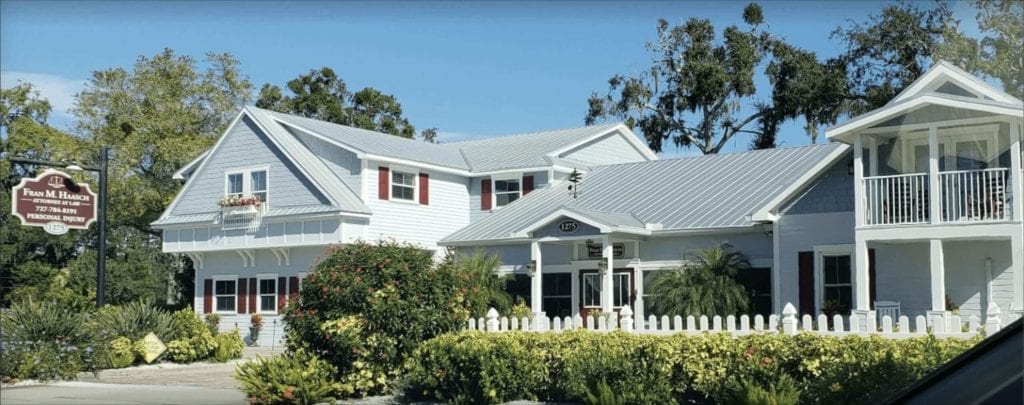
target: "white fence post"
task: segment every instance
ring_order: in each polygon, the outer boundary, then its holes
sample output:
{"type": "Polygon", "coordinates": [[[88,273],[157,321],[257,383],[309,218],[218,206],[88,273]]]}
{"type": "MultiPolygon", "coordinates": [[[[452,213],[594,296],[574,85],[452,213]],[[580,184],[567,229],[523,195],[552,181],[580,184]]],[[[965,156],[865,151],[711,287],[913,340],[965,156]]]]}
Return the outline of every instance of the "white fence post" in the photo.
{"type": "Polygon", "coordinates": [[[989,304],[987,311],[987,318],[985,324],[985,336],[991,336],[1001,329],[1001,310],[994,301],[989,304]]]}
{"type": "Polygon", "coordinates": [[[624,305],[620,311],[621,321],[621,329],[627,332],[632,332],[634,329],[634,324],[633,313],[629,306],[630,305],[624,305]]]}
{"type": "Polygon", "coordinates": [[[495,308],[491,307],[488,311],[486,315],[487,320],[486,323],[486,330],[490,332],[498,331],[498,313],[495,308]]]}
{"type": "Polygon", "coordinates": [[[783,315],[782,324],[783,332],[787,334],[793,335],[797,333],[797,320],[796,316],[797,312],[795,308],[791,303],[787,303],[784,307],[782,315],[783,315]]]}

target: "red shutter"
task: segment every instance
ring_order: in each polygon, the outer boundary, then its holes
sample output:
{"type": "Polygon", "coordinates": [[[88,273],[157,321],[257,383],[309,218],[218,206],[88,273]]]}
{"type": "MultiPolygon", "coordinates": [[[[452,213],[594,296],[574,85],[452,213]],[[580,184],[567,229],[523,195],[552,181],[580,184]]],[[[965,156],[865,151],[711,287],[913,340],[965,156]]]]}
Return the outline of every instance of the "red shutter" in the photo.
{"type": "Polygon", "coordinates": [[[481,210],[486,211],[491,209],[492,189],[492,184],[490,178],[481,179],[481,210]]]}
{"type": "Polygon", "coordinates": [[[876,299],[876,282],[875,259],[875,253],[874,249],[869,249],[868,252],[869,291],[869,304],[871,309],[874,309],[874,303],[876,299]]]}
{"type": "Polygon", "coordinates": [[[814,251],[804,251],[799,253],[798,259],[799,273],[799,312],[802,314],[816,314],[816,305],[814,301],[815,292],[814,277],[814,251]]]}
{"type": "Polygon", "coordinates": [[[257,307],[257,299],[259,292],[256,278],[249,278],[249,289],[252,293],[248,295],[249,299],[249,305],[248,307],[249,313],[254,313],[258,312],[257,307]]]}
{"type": "Polygon", "coordinates": [[[246,280],[243,278],[239,278],[237,284],[237,290],[238,294],[237,299],[237,307],[236,309],[238,314],[246,314],[246,307],[248,291],[246,280]]]}
{"type": "Polygon", "coordinates": [[[285,277],[279,277],[277,283],[277,293],[278,297],[277,308],[277,312],[280,313],[282,312],[287,301],[287,290],[286,286],[287,278],[285,277]]]}
{"type": "Polygon", "coordinates": [[[211,313],[213,308],[212,309],[213,302],[212,298],[213,290],[213,279],[205,279],[203,284],[204,288],[204,313],[211,313]]]}
{"type": "Polygon", "coordinates": [[[531,174],[530,176],[523,176],[522,181],[522,193],[524,196],[531,192],[534,188],[534,178],[531,174]]]}
{"type": "Polygon", "coordinates": [[[297,276],[289,277],[289,299],[294,299],[298,296],[299,290],[299,280],[297,276]]]}
{"type": "Polygon", "coordinates": [[[419,173],[419,200],[420,204],[425,205],[429,205],[429,175],[425,173],[419,173]]]}
{"type": "Polygon", "coordinates": [[[389,200],[390,184],[390,176],[388,167],[379,167],[378,182],[378,195],[380,200],[389,200]]]}

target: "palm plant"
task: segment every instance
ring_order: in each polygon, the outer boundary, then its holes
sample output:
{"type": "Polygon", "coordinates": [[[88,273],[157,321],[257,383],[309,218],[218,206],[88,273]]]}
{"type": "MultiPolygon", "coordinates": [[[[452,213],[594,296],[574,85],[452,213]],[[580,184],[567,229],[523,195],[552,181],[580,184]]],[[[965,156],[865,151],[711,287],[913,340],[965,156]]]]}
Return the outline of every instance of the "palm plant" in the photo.
{"type": "Polygon", "coordinates": [[[736,279],[737,273],[750,267],[749,261],[742,253],[735,251],[728,243],[709,248],[701,249],[690,255],[682,266],[662,272],[653,281],[651,288],[654,309],[658,315],[680,316],[721,315],[736,314],[746,311],[749,305],[749,293],[736,279]]]}
{"type": "Polygon", "coordinates": [[[481,250],[477,250],[471,255],[459,257],[456,262],[456,268],[462,285],[466,290],[465,294],[471,314],[479,316],[484,314],[491,307],[496,308],[501,314],[508,314],[512,307],[512,297],[505,291],[509,276],[498,276],[497,270],[501,263],[501,258],[496,255],[491,255],[481,250]]]}

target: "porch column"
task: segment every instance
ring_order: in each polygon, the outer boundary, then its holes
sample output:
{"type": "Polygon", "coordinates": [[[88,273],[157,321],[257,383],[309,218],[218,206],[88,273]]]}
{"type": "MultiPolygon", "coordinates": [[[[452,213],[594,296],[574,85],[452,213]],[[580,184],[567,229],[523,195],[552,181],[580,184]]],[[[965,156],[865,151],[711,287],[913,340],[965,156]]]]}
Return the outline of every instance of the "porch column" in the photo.
{"type": "Polygon", "coordinates": [[[858,311],[858,315],[865,315],[867,311],[871,311],[870,292],[869,254],[867,242],[863,237],[855,236],[855,273],[853,310],[858,311]]]}
{"type": "Polygon", "coordinates": [[[534,268],[530,275],[531,277],[531,310],[536,317],[545,315],[542,309],[542,257],[541,253],[540,242],[536,241],[531,241],[531,261],[534,268]]]}
{"type": "Polygon", "coordinates": [[[605,236],[602,241],[602,259],[606,264],[605,270],[601,275],[601,304],[603,313],[611,313],[613,310],[613,260],[614,259],[613,248],[610,238],[605,236]]]}
{"type": "Polygon", "coordinates": [[[1013,273],[1013,299],[1011,311],[1024,316],[1024,234],[1017,233],[1011,236],[1011,264],[1010,268],[1013,273]]]}
{"type": "Polygon", "coordinates": [[[946,291],[945,284],[944,259],[942,240],[938,239],[930,239],[930,268],[931,290],[931,310],[934,312],[944,312],[947,310],[945,300],[946,291]]]}
{"type": "Polygon", "coordinates": [[[929,187],[927,191],[929,198],[929,223],[939,223],[941,214],[941,201],[942,203],[939,173],[939,148],[937,127],[931,126],[928,133],[929,151],[929,158],[928,175],[929,187]]]}
{"type": "Polygon", "coordinates": [[[855,213],[855,228],[865,225],[865,198],[863,160],[863,134],[857,134],[854,138],[854,159],[853,163],[854,177],[855,213]]]}
{"type": "Polygon", "coordinates": [[[1010,172],[1009,176],[1011,184],[1010,190],[1011,200],[1010,214],[1012,220],[1017,221],[1024,219],[1024,189],[1024,179],[1022,179],[1022,155],[1022,146],[1024,146],[1024,137],[1020,123],[1015,122],[1011,124],[1009,133],[1010,139],[1010,172]]]}

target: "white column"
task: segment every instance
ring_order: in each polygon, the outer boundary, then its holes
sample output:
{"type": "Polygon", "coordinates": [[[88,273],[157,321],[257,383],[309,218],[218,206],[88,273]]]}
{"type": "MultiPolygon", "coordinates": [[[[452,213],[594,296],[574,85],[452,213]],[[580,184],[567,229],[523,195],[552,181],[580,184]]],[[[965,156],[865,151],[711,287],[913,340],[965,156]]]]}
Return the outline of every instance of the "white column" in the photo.
{"type": "Polygon", "coordinates": [[[929,128],[928,138],[929,146],[929,160],[928,173],[929,187],[927,191],[929,198],[929,218],[931,223],[936,223],[940,222],[941,208],[942,201],[939,174],[939,148],[937,127],[933,126],[929,128]]]}
{"type": "Polygon", "coordinates": [[[869,176],[878,176],[878,137],[870,137],[869,140],[869,176]]]}
{"type": "Polygon", "coordinates": [[[1021,150],[1024,143],[1024,134],[1021,133],[1022,128],[1019,123],[1013,123],[1010,127],[1010,172],[1009,176],[1011,183],[1011,204],[1010,213],[1014,221],[1021,221],[1024,217],[1024,186],[1024,179],[1022,179],[1022,154],[1021,150]]]}
{"type": "Polygon", "coordinates": [[[535,268],[531,277],[531,310],[535,316],[543,316],[544,314],[542,307],[542,258],[540,244],[538,241],[531,241],[531,258],[534,262],[535,268]]]}
{"type": "Polygon", "coordinates": [[[605,271],[601,276],[601,298],[602,312],[610,314],[613,310],[613,261],[614,257],[613,252],[613,247],[610,238],[605,236],[602,241],[602,249],[603,253],[602,260],[606,261],[607,267],[605,271]]]}
{"type": "Polygon", "coordinates": [[[862,141],[863,135],[857,134],[854,140],[854,156],[853,167],[854,171],[855,203],[855,226],[858,227],[865,225],[865,198],[863,160],[863,145],[862,141]]]}
{"type": "Polygon", "coordinates": [[[930,267],[931,289],[931,311],[942,312],[946,311],[945,298],[946,294],[943,249],[942,240],[936,239],[929,240],[930,246],[930,267]]]}
{"type": "Polygon", "coordinates": [[[867,241],[859,235],[855,237],[855,282],[853,287],[854,293],[854,311],[870,311],[871,307],[870,298],[869,259],[867,241]]]}
{"type": "Polygon", "coordinates": [[[1013,299],[1011,311],[1016,312],[1020,314],[1024,314],[1024,234],[1017,233],[1011,236],[1011,264],[1010,268],[1013,273],[1013,299]]]}

